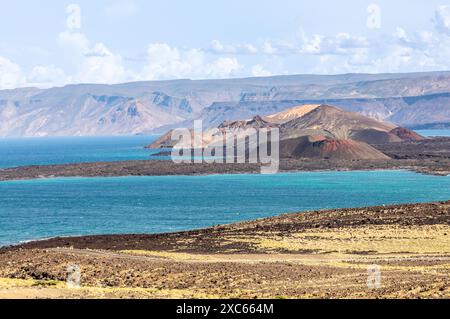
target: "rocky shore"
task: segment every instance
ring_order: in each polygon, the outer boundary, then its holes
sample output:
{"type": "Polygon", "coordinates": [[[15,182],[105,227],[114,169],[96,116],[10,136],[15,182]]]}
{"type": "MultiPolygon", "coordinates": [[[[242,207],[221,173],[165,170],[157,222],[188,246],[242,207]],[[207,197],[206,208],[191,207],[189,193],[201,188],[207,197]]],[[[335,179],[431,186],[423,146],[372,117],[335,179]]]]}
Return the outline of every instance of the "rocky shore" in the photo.
{"type": "MultiPolygon", "coordinates": [[[[134,161],[87,163],[58,165],[17,167],[19,168],[0,169],[0,181],[66,177],[108,177],[141,176],[198,175],[256,173],[260,173],[261,169],[259,165],[255,164],[193,164],[189,163],[179,164],[168,161],[148,160],[150,161],[134,161]]],[[[379,160],[365,160],[343,161],[302,159],[283,159],[280,163],[280,172],[319,171],[378,170],[387,169],[402,169],[415,171],[421,173],[446,176],[450,174],[450,159],[426,159],[379,160]]]]}
{"type": "Polygon", "coordinates": [[[70,238],[57,238],[0,249],[0,298],[450,298],[450,201],[435,203],[386,206],[352,209],[341,209],[293,214],[188,232],[153,235],[111,235],[70,238]],[[77,265],[81,272],[81,288],[73,289],[66,286],[67,270],[70,265],[77,265]],[[375,286],[368,275],[370,268],[379,270],[379,281],[375,286]]]}
{"type": "MultiPolygon", "coordinates": [[[[143,160],[137,161],[105,162],[21,167],[4,169],[0,169],[0,181],[62,177],[101,177],[175,175],[238,174],[243,173],[260,173],[261,169],[259,164],[194,164],[188,163],[178,164],[171,161],[155,160],[143,160]]],[[[442,175],[450,175],[450,138],[436,138],[423,141],[379,144],[373,146],[392,158],[381,160],[342,160],[295,158],[281,158],[280,163],[280,172],[313,171],[338,170],[367,170],[390,169],[405,169],[427,174],[442,175]]]]}

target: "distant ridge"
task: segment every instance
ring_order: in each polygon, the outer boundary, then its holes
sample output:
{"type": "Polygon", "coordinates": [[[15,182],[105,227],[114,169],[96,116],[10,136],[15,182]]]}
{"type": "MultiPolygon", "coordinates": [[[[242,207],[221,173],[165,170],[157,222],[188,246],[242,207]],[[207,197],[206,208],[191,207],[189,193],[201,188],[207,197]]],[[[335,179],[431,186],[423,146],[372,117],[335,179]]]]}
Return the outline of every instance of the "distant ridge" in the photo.
{"type": "Polygon", "coordinates": [[[296,75],[220,80],[183,80],[136,82],[112,85],[98,84],[79,84],[47,89],[27,88],[0,91],[0,137],[132,135],[166,131],[175,127],[186,126],[194,120],[202,119],[205,127],[216,127],[225,121],[234,121],[252,118],[257,115],[264,119],[268,116],[277,114],[279,122],[287,121],[291,116],[283,113],[286,109],[305,104],[329,104],[379,120],[392,122],[402,126],[450,122],[450,72],[431,72],[427,73],[395,74],[296,75]]]}

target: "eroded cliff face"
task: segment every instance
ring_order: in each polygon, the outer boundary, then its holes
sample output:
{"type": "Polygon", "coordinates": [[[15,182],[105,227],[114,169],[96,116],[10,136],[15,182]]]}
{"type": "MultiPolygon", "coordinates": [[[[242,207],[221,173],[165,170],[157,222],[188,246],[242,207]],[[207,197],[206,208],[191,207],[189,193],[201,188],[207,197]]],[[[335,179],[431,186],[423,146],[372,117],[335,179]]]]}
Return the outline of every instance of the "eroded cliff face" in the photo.
{"type": "Polygon", "coordinates": [[[72,85],[59,88],[44,89],[29,88],[0,91],[0,137],[17,136],[49,136],[116,135],[141,134],[158,131],[166,131],[181,124],[186,128],[194,119],[202,119],[205,128],[216,127],[223,122],[250,119],[257,115],[264,116],[278,114],[280,123],[291,118],[282,112],[295,106],[307,104],[311,105],[332,104],[348,111],[356,112],[378,120],[389,121],[403,126],[409,125],[450,122],[450,72],[433,72],[431,73],[360,75],[356,74],[329,76],[302,75],[239,79],[194,81],[186,80],[129,83],[114,85],[72,85]]]}

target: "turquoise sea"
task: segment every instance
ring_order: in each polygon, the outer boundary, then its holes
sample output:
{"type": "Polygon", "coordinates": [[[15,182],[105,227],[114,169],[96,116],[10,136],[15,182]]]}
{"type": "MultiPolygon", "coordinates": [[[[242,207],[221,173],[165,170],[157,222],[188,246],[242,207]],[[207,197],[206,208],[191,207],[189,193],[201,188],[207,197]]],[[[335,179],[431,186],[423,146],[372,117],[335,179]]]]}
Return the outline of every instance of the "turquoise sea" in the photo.
{"type": "Polygon", "coordinates": [[[372,171],[368,172],[324,172],[269,175],[232,175],[100,178],[71,178],[25,181],[0,182],[0,246],[36,239],[58,236],[121,233],[155,233],[194,229],[220,224],[276,215],[281,213],[342,207],[352,207],[413,202],[424,202],[450,199],[450,177],[428,176],[405,171],[372,171]]]}
{"type": "Polygon", "coordinates": [[[426,130],[415,130],[417,133],[423,136],[428,137],[450,137],[450,130],[440,129],[430,129],[426,130]]]}
{"type": "MultiPolygon", "coordinates": [[[[229,175],[101,178],[73,178],[0,182],[0,246],[49,237],[95,234],[128,233],[155,233],[194,229],[220,224],[271,216],[282,213],[343,207],[354,207],[375,205],[450,200],[450,177],[428,176],[405,171],[370,171],[366,172],[325,172],[266,175],[229,175]]],[[[63,138],[0,139],[0,168],[26,165],[125,160],[132,159],[150,159],[153,151],[142,148],[154,140],[156,136],[133,136],[129,137],[63,138]]]]}
{"type": "MultiPolygon", "coordinates": [[[[158,159],[168,160],[168,157],[152,157],[151,155],[159,152],[159,150],[151,150],[143,148],[158,138],[158,136],[153,135],[149,136],[132,136],[110,137],[60,137],[28,138],[10,138],[4,139],[0,138],[0,168],[14,167],[18,166],[59,164],[87,162],[110,161],[135,160],[158,159]]],[[[450,130],[425,130],[417,132],[425,136],[450,136],[450,130]]]]}
{"type": "MultiPolygon", "coordinates": [[[[139,160],[152,159],[151,155],[160,151],[147,149],[143,148],[159,137],[154,136],[132,136],[110,137],[55,137],[33,138],[0,138],[0,168],[33,165],[44,165],[89,162],[108,161],[139,160]]],[[[161,157],[156,157],[156,159],[161,159],[161,157]]]]}

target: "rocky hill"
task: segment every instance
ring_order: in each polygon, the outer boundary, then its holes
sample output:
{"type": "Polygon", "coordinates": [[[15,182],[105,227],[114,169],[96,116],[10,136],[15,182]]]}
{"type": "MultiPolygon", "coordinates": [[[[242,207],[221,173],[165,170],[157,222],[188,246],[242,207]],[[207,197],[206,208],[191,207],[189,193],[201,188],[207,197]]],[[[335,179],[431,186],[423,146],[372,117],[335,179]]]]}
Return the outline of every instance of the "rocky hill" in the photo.
{"type": "Polygon", "coordinates": [[[281,124],[286,123],[294,119],[299,118],[307,114],[316,109],[321,105],[319,104],[305,104],[307,105],[302,105],[285,110],[275,114],[269,115],[265,117],[266,120],[273,123],[277,123],[281,124]]]}
{"type": "MultiPolygon", "coordinates": [[[[387,122],[378,121],[354,112],[348,112],[334,106],[326,105],[306,105],[294,107],[283,112],[264,117],[257,116],[250,120],[243,120],[231,122],[225,122],[218,126],[217,130],[206,130],[200,138],[203,140],[203,147],[213,147],[222,143],[222,138],[214,135],[219,131],[223,132],[228,130],[237,134],[245,135],[244,130],[251,128],[258,130],[262,128],[278,128],[280,133],[280,153],[282,157],[296,157],[349,160],[362,159],[388,159],[389,157],[368,144],[379,144],[395,142],[420,141],[425,138],[409,130],[387,122]]],[[[148,148],[171,148],[178,142],[171,139],[172,131],[170,131],[152,144],[148,148]]],[[[192,137],[195,134],[191,131],[192,137]]]]}
{"type": "Polygon", "coordinates": [[[323,135],[332,138],[346,139],[351,138],[358,132],[370,129],[377,132],[388,132],[396,128],[396,125],[389,123],[379,121],[362,115],[357,113],[348,112],[333,106],[325,105],[321,105],[305,115],[295,118],[288,122],[281,125],[280,129],[282,133],[282,139],[288,139],[308,135],[323,135]]]}
{"type": "Polygon", "coordinates": [[[389,157],[373,147],[365,143],[349,139],[344,140],[334,139],[330,139],[323,136],[304,136],[296,138],[280,141],[280,156],[284,158],[303,158],[320,159],[343,160],[381,160],[389,159],[389,157]]]}

